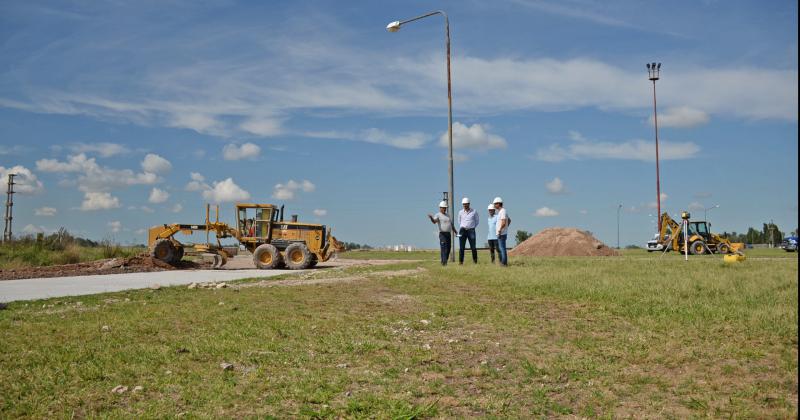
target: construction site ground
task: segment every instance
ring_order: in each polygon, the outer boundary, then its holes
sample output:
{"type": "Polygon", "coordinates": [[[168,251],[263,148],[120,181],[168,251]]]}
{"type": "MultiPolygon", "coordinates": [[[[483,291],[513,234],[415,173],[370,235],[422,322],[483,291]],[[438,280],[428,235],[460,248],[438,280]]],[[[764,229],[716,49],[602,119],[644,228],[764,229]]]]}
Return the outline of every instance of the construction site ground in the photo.
{"type": "MultiPolygon", "coordinates": [[[[690,257],[688,263],[679,255],[623,251],[619,257],[512,257],[508,268],[491,265],[487,252],[480,252],[480,263],[440,267],[437,252],[400,253],[374,252],[345,254],[327,268],[233,281],[222,287],[218,282],[9,303],[0,313],[0,418],[120,417],[395,418],[711,417],[796,418],[798,393],[798,310],[797,255],[777,250],[754,250],[743,263],[724,263],[721,256],[690,257]]],[[[191,275],[205,269],[152,272],[191,275]]],[[[217,273],[251,272],[247,268],[213,271],[217,273]]]]}

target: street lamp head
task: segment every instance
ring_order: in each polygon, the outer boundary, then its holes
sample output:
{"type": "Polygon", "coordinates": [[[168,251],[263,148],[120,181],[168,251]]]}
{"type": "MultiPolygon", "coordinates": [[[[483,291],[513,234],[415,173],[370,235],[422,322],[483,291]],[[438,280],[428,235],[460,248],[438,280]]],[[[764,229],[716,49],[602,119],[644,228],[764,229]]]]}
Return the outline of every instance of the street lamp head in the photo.
{"type": "Polygon", "coordinates": [[[661,64],[662,63],[658,63],[657,66],[657,70],[660,70],[661,64]]]}
{"type": "Polygon", "coordinates": [[[399,31],[401,26],[400,21],[393,21],[386,26],[387,31],[391,32],[395,32],[399,31]]]}
{"type": "Polygon", "coordinates": [[[646,66],[649,71],[651,67],[650,63],[647,63],[646,66]]]}

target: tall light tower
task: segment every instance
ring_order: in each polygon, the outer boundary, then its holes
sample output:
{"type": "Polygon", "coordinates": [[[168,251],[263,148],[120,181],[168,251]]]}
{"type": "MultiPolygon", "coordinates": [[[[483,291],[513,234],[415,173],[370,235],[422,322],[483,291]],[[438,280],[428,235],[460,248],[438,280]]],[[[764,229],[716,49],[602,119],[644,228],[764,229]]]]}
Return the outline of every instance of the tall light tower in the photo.
{"type": "Polygon", "coordinates": [[[659,155],[658,128],[656,92],[656,82],[660,77],[660,71],[661,63],[657,63],[653,62],[646,65],[648,70],[649,80],[651,80],[653,85],[653,94],[654,116],[655,138],[656,166],[657,201],[658,217],[657,227],[659,232],[661,231],[661,221],[660,198],[660,178],[659,155]]]}
{"type": "Polygon", "coordinates": [[[623,206],[620,202],[617,208],[617,248],[619,251],[620,247],[620,212],[623,206]]]}
{"type": "Polygon", "coordinates": [[[7,242],[11,240],[12,236],[13,205],[13,196],[14,192],[13,187],[15,185],[14,178],[17,174],[9,173],[8,176],[7,193],[7,197],[5,209],[5,216],[4,221],[5,221],[3,237],[3,242],[7,242]]]}
{"type": "MultiPolygon", "coordinates": [[[[394,21],[388,24],[386,28],[388,32],[395,32],[399,31],[402,25],[435,15],[439,14],[444,18],[445,28],[446,54],[448,109],[448,139],[449,155],[448,160],[449,164],[448,168],[449,178],[449,202],[451,220],[455,221],[455,203],[453,173],[453,141],[452,118],[452,101],[451,78],[450,42],[449,19],[446,13],[442,10],[438,10],[406,20],[400,21],[394,21]]],[[[455,263],[455,239],[452,243],[451,261],[455,263]]]]}
{"type": "Polygon", "coordinates": [[[708,218],[707,215],[709,210],[712,210],[720,207],[719,204],[716,204],[716,205],[706,208],[704,208],[704,220],[708,222],[708,218]]]}

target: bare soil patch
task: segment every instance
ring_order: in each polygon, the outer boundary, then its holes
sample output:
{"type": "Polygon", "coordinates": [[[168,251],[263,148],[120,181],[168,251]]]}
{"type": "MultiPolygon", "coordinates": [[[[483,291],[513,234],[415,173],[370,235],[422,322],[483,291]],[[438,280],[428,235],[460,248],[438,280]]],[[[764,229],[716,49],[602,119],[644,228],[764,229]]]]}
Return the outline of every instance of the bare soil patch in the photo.
{"type": "Polygon", "coordinates": [[[591,233],[574,228],[563,228],[555,227],[543,230],[515,247],[508,254],[512,256],[615,256],[620,254],[592,236],[591,233]]]}
{"type": "Polygon", "coordinates": [[[175,265],[171,265],[152,257],[146,253],[127,258],[113,258],[81,263],[38,267],[29,267],[14,269],[0,270],[0,280],[8,280],[32,278],[43,278],[90,275],[96,275],[159,271],[203,268],[203,264],[185,260],[175,265]]]}

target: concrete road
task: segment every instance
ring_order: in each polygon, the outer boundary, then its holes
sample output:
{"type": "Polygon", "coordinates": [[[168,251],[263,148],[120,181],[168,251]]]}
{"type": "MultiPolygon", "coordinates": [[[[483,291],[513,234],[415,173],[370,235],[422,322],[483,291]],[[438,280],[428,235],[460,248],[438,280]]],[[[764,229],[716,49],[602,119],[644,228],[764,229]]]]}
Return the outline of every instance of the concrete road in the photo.
{"type": "Polygon", "coordinates": [[[0,302],[5,302],[46,298],[85,295],[126,290],[147,288],[155,284],[163,286],[184,285],[196,282],[228,281],[256,277],[261,278],[299,272],[291,270],[272,270],[241,269],[237,270],[184,270],[118,274],[47,278],[12,280],[0,281],[0,302]]]}

